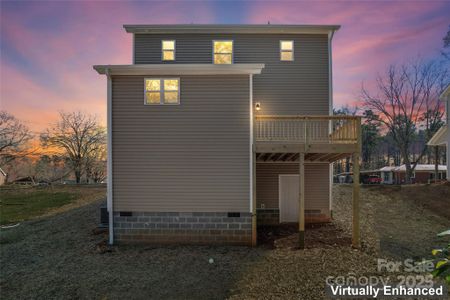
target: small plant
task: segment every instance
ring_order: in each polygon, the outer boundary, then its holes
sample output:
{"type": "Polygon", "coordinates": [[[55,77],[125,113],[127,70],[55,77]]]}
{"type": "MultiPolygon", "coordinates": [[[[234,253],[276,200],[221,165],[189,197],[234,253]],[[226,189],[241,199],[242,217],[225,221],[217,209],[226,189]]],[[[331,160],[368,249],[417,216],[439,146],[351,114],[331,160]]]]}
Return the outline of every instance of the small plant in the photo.
{"type": "MultiPolygon", "coordinates": [[[[439,249],[434,249],[433,248],[432,253],[435,258],[434,263],[435,268],[433,272],[432,273],[433,277],[438,277],[443,278],[450,286],[450,242],[446,247],[439,249]]],[[[450,229],[448,230],[443,232],[437,235],[442,237],[445,236],[450,236],[450,229]]]]}

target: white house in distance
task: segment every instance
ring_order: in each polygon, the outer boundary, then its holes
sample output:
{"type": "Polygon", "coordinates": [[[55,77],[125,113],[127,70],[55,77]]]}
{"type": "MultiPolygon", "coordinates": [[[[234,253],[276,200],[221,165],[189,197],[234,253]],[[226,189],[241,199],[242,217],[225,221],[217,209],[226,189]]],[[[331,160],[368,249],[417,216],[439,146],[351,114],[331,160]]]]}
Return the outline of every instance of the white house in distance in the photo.
{"type": "MultiPolygon", "coordinates": [[[[446,146],[446,155],[447,171],[450,170],[450,132],[449,128],[450,120],[450,83],[441,95],[440,98],[446,102],[446,124],[440,128],[430,140],[426,145],[433,146],[446,146]]],[[[450,177],[447,173],[447,180],[450,181],[450,177]]]]}
{"type": "MultiPolygon", "coordinates": [[[[388,166],[384,167],[379,170],[382,184],[402,184],[405,182],[406,174],[406,167],[404,164],[400,166],[388,166]]],[[[412,178],[413,183],[428,183],[432,180],[434,180],[435,172],[435,164],[417,164],[414,170],[412,178]]],[[[446,178],[447,168],[445,165],[438,165],[438,180],[446,178]]]]}
{"type": "Polygon", "coordinates": [[[394,182],[394,175],[393,173],[396,168],[395,166],[386,166],[380,169],[381,184],[393,184],[394,182]]]}
{"type": "Polygon", "coordinates": [[[7,174],[0,168],[0,186],[6,183],[6,178],[7,174]]]}

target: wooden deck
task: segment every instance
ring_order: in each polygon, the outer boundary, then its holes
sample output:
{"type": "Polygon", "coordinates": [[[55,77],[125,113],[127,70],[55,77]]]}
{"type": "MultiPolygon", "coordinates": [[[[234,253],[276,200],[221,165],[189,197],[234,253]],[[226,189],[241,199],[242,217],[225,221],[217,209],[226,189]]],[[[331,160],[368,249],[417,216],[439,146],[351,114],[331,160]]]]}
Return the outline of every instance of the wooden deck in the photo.
{"type": "Polygon", "coordinates": [[[256,115],[254,120],[253,145],[253,202],[253,243],[256,244],[256,195],[255,174],[256,162],[298,162],[299,168],[299,247],[304,249],[305,211],[305,184],[304,180],[305,162],[323,162],[330,163],[349,156],[353,156],[353,169],[354,175],[352,213],[353,217],[352,224],[352,243],[355,248],[360,248],[359,209],[359,164],[361,148],[361,118],[357,116],[318,116],[256,115]]]}
{"type": "Polygon", "coordinates": [[[255,117],[255,126],[254,130],[255,138],[255,149],[257,161],[299,161],[299,153],[305,153],[305,161],[315,161],[332,162],[351,155],[355,152],[359,152],[360,117],[352,116],[276,116],[263,115],[255,117]]]}

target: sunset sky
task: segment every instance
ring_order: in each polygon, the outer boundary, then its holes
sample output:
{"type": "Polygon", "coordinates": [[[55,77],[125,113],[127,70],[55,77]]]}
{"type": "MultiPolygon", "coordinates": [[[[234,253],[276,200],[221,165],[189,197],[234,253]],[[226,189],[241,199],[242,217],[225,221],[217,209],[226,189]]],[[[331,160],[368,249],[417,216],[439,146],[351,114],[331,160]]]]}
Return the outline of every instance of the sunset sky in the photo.
{"type": "Polygon", "coordinates": [[[122,24],[184,24],[188,23],[241,24],[286,24],[339,24],[343,27],[336,33],[333,46],[334,80],[334,98],[336,107],[346,104],[354,104],[362,81],[370,81],[389,64],[403,61],[420,55],[425,58],[439,57],[443,38],[450,24],[450,2],[428,1],[352,1],[307,1],[285,2],[280,1],[224,2],[200,2],[192,1],[174,2],[114,1],[76,2],[60,1],[1,1],[1,56],[0,67],[1,83],[0,106],[24,121],[36,132],[43,130],[48,124],[56,119],[59,110],[81,110],[97,114],[104,124],[106,113],[106,84],[104,76],[98,75],[91,67],[95,64],[131,64],[131,35],[124,31],[122,24]]]}

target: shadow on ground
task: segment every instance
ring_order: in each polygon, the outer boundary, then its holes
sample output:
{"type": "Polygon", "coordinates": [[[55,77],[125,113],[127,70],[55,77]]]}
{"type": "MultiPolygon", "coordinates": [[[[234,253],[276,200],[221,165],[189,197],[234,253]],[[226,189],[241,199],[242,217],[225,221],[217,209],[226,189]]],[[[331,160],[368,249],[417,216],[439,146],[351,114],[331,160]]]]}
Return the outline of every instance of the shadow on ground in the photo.
{"type": "Polygon", "coordinates": [[[91,298],[100,299],[106,298],[161,299],[224,299],[244,268],[249,264],[254,263],[264,255],[264,249],[254,249],[246,247],[200,247],[186,246],[168,247],[126,246],[114,247],[111,252],[99,251],[98,247],[106,238],[106,234],[93,230],[97,225],[100,202],[92,204],[50,217],[23,223],[18,227],[0,231],[0,246],[1,260],[0,283],[2,299],[36,298],[49,299],[91,298]]]}
{"type": "MultiPolygon", "coordinates": [[[[325,223],[321,224],[307,224],[305,232],[305,249],[336,247],[337,246],[351,246],[351,237],[333,223],[325,223]]],[[[258,245],[271,249],[287,249],[298,250],[299,237],[298,232],[298,224],[293,223],[289,224],[282,224],[278,226],[258,226],[258,245]]]]}

